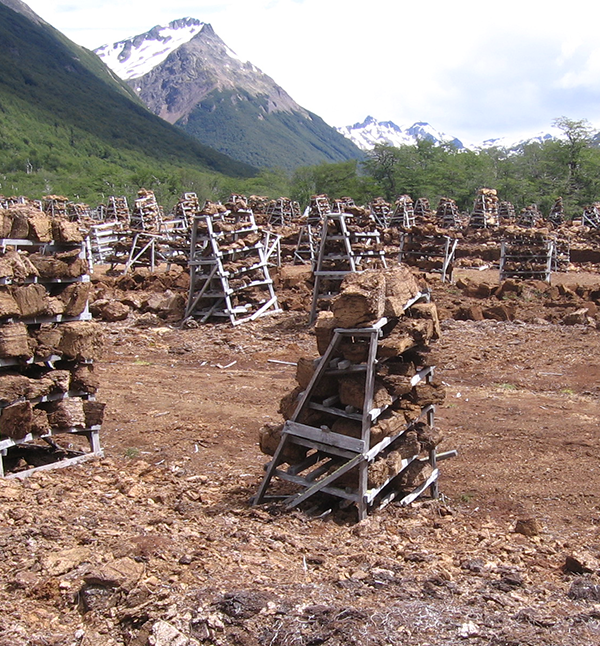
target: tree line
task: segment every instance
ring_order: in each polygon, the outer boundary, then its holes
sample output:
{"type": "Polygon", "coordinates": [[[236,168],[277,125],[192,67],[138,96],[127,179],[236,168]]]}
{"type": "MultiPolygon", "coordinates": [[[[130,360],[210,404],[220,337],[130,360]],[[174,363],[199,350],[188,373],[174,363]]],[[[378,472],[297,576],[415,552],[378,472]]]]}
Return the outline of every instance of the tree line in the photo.
{"type": "Polygon", "coordinates": [[[513,149],[495,147],[476,151],[456,148],[449,144],[438,145],[423,139],[416,144],[397,147],[378,145],[368,153],[365,162],[351,161],[298,169],[291,180],[290,192],[293,199],[306,204],[312,194],[326,193],[333,198],[349,195],[358,203],[367,203],[379,195],[392,203],[398,195],[407,194],[414,198],[427,197],[434,208],[441,196],[455,199],[460,211],[471,211],[478,188],[484,187],[497,188],[499,199],[512,202],[517,210],[535,203],[546,215],[558,196],[562,197],[567,217],[579,217],[585,206],[600,200],[600,146],[588,121],[560,117],[552,123],[563,132],[561,138],[527,142],[513,149]]]}
{"type": "MultiPolygon", "coordinates": [[[[9,156],[0,155],[0,194],[38,197],[50,193],[58,193],[95,205],[106,200],[108,195],[124,195],[134,199],[139,188],[153,189],[160,203],[169,211],[183,192],[195,191],[202,203],[205,199],[226,201],[231,193],[272,197],[288,196],[305,206],[313,194],[327,194],[331,198],[352,197],[357,204],[366,204],[378,196],[392,203],[398,195],[407,194],[413,198],[426,197],[434,209],[441,197],[453,198],[461,211],[471,211],[478,188],[497,188],[499,199],[512,202],[517,210],[535,203],[546,216],[558,196],[562,197],[567,217],[579,217],[584,207],[600,200],[600,134],[595,136],[589,122],[562,117],[553,122],[564,135],[558,139],[528,142],[514,149],[490,148],[483,150],[460,150],[449,144],[436,145],[426,140],[398,147],[379,145],[365,155],[365,159],[308,166],[289,171],[279,168],[261,171],[253,177],[241,178],[196,168],[183,160],[178,164],[155,160],[151,165],[143,155],[117,146],[95,150],[96,141],[80,141],[77,147],[69,146],[65,133],[43,132],[49,145],[26,145],[26,131],[20,133],[22,150],[15,151],[15,146],[2,138],[18,135],[10,129],[0,128],[0,153],[10,150],[21,153],[17,163],[9,156]]],[[[0,126],[4,118],[0,109],[0,126]]]]}

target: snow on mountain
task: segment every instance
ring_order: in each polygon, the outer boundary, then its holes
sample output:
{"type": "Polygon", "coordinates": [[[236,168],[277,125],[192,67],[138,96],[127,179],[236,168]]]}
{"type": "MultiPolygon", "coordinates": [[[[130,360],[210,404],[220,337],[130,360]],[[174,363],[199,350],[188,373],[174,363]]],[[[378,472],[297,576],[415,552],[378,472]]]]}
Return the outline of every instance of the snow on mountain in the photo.
{"type": "Polygon", "coordinates": [[[192,111],[213,92],[234,93],[235,101],[246,101],[244,97],[246,93],[253,97],[262,97],[266,103],[263,109],[270,114],[274,112],[298,112],[308,119],[310,115],[269,77],[252,64],[239,58],[217,35],[210,24],[189,17],[173,21],[166,26],[157,26],[148,32],[132,37],[111,45],[105,45],[95,51],[113,71],[129,85],[152,112],[172,123],[188,121],[192,111]]]}
{"type": "Polygon", "coordinates": [[[482,142],[464,144],[461,140],[447,136],[434,128],[426,122],[417,122],[408,127],[401,127],[390,121],[379,121],[369,116],[361,123],[357,123],[351,126],[337,127],[337,131],[354,142],[358,147],[365,151],[372,150],[377,143],[391,146],[414,145],[420,140],[428,140],[435,144],[444,143],[452,144],[458,149],[483,150],[495,147],[512,150],[529,143],[543,143],[557,138],[558,134],[542,132],[530,137],[523,137],[507,136],[487,139],[482,142]]]}
{"type": "MultiPolygon", "coordinates": [[[[146,74],[166,59],[169,54],[194,38],[205,27],[205,23],[190,17],[171,21],[167,26],[157,26],[148,32],[113,44],[105,45],[93,51],[121,78],[127,80],[138,78],[146,74]]],[[[229,55],[236,56],[231,51],[229,55]]]]}
{"type": "Polygon", "coordinates": [[[340,127],[336,128],[339,132],[351,140],[362,150],[370,150],[377,144],[381,144],[393,146],[414,145],[420,140],[427,140],[436,143],[451,143],[460,149],[464,147],[460,140],[448,136],[434,129],[430,124],[423,122],[416,122],[411,126],[401,127],[390,121],[379,121],[369,116],[361,123],[357,123],[351,126],[340,127]]]}
{"type": "Polygon", "coordinates": [[[518,139],[509,136],[487,139],[479,144],[471,146],[468,148],[477,149],[485,149],[494,147],[509,150],[517,148],[525,144],[532,143],[539,143],[541,144],[556,139],[556,136],[549,133],[542,133],[530,137],[518,139]]]}
{"type": "Polygon", "coordinates": [[[435,129],[429,124],[425,122],[417,122],[405,131],[416,140],[427,140],[437,144],[442,143],[447,143],[452,145],[459,149],[465,148],[464,147],[463,143],[457,138],[449,136],[435,129]]]}
{"type": "Polygon", "coordinates": [[[186,131],[206,145],[239,160],[257,167],[284,167],[292,170],[297,167],[359,158],[361,153],[356,146],[317,116],[304,109],[271,78],[249,62],[241,60],[218,36],[210,24],[189,17],[174,21],[165,26],[157,26],[148,32],[97,49],[96,53],[130,87],[151,112],[186,131]]]}

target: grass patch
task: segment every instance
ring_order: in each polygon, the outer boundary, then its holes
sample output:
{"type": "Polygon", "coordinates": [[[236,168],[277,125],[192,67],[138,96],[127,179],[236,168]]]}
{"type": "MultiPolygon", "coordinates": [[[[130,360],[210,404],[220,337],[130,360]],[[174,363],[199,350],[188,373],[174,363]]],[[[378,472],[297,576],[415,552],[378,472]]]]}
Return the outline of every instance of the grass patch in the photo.
{"type": "Polygon", "coordinates": [[[509,383],[499,383],[501,384],[496,384],[496,387],[502,390],[509,391],[515,391],[519,389],[516,385],[509,383]]]}

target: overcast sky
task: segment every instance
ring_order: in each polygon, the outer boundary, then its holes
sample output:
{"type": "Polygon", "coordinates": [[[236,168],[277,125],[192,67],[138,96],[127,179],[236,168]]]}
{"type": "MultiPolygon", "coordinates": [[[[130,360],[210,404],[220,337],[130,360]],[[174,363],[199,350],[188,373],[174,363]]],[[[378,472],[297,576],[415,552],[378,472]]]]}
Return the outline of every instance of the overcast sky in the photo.
{"type": "Polygon", "coordinates": [[[597,35],[600,6],[589,0],[570,0],[567,4],[546,0],[505,0],[501,3],[480,0],[327,0],[88,0],[30,0],[25,2],[40,16],[77,43],[91,49],[148,31],[154,26],[189,16],[209,23],[230,48],[269,75],[299,103],[336,127],[360,122],[368,115],[403,126],[425,120],[437,129],[471,144],[496,136],[525,136],[550,131],[553,118],[586,119],[600,128],[600,40],[597,35]]]}

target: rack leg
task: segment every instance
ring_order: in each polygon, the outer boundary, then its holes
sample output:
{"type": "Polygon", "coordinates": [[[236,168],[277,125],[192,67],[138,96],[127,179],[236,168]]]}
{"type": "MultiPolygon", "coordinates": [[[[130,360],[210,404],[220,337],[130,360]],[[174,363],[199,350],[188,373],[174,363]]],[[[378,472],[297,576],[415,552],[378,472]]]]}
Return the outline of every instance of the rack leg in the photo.
{"type": "Polygon", "coordinates": [[[359,498],[357,502],[358,516],[359,521],[365,520],[367,517],[367,509],[366,494],[368,483],[368,464],[367,460],[363,460],[359,466],[359,498]]]}
{"type": "MultiPolygon", "coordinates": [[[[432,499],[438,499],[439,495],[439,490],[438,483],[437,479],[430,485],[430,494],[432,499]]],[[[429,452],[429,461],[434,471],[437,467],[437,453],[435,447],[429,452]]]]}
{"type": "Polygon", "coordinates": [[[318,299],[320,286],[320,276],[314,276],[314,284],[312,302],[310,315],[309,320],[309,325],[311,325],[315,320],[317,316],[318,299]]]}
{"type": "Polygon", "coordinates": [[[281,439],[279,444],[268,467],[266,474],[255,496],[251,500],[252,506],[260,505],[263,501],[264,495],[267,488],[280,461],[280,457],[288,440],[288,435],[284,434],[281,439]]]}
{"type": "Polygon", "coordinates": [[[89,440],[91,452],[95,454],[101,454],[102,450],[100,444],[100,440],[99,431],[91,431],[89,436],[89,440]]]}

